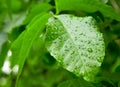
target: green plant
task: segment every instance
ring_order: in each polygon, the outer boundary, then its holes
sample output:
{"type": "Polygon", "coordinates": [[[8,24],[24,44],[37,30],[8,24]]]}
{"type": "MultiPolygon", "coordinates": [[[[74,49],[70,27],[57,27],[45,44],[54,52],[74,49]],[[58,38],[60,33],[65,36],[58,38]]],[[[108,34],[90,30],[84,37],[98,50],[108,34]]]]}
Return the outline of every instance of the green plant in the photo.
{"type": "Polygon", "coordinates": [[[120,70],[119,68],[120,64],[119,45],[120,47],[119,38],[120,34],[119,33],[120,25],[119,6],[120,2],[118,1],[119,4],[116,4],[116,1],[91,0],[37,0],[28,1],[24,0],[11,0],[11,4],[6,0],[0,1],[0,10],[1,14],[0,15],[0,31],[0,69],[1,67],[0,76],[0,81],[1,87],[57,87],[115,87],[119,86],[120,82],[119,75],[120,70]],[[8,75],[2,71],[5,61],[9,61],[11,70],[8,75]],[[18,71],[14,71],[17,65],[18,71]],[[116,5],[118,8],[113,9],[116,5]]]}

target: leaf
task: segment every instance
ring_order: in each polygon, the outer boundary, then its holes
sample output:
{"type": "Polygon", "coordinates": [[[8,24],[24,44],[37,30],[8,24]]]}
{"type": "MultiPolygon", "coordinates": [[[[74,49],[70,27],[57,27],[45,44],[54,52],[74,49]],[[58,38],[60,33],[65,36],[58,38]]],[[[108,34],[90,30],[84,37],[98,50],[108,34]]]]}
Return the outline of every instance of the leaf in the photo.
{"type": "Polygon", "coordinates": [[[33,43],[36,38],[40,36],[39,35],[43,32],[43,30],[45,27],[45,25],[48,19],[51,15],[47,13],[42,13],[38,15],[31,21],[31,23],[27,26],[27,30],[20,35],[20,37],[18,37],[17,41],[16,39],[12,46],[11,51],[12,49],[12,54],[13,54],[11,58],[16,60],[14,62],[17,64],[19,64],[19,69],[17,79],[17,81],[22,71],[23,66],[26,59],[29,53],[33,43]]]}
{"type": "Polygon", "coordinates": [[[102,62],[105,54],[105,50],[103,36],[99,31],[98,28],[95,23],[94,19],[91,17],[77,17],[70,15],[64,15],[66,14],[62,15],[56,16],[56,19],[52,18],[49,21],[47,25],[46,42],[46,46],[51,55],[60,63],[62,67],[63,67],[69,71],[72,72],[78,76],[83,76],[84,79],[89,81],[92,80],[97,73],[102,62]]]}
{"type": "Polygon", "coordinates": [[[42,13],[43,12],[47,12],[53,8],[50,4],[46,3],[41,3],[36,5],[31,9],[31,10],[29,14],[27,16],[24,22],[24,24],[28,24],[33,18],[35,16],[38,14],[42,13]]]}
{"type": "Polygon", "coordinates": [[[99,11],[106,17],[109,17],[113,19],[115,19],[119,21],[120,21],[120,14],[117,14],[114,9],[110,6],[105,4],[102,2],[98,0],[56,0],[56,6],[57,14],[62,11],[67,10],[81,10],[87,12],[92,12],[90,13],[94,12],[99,11]]]}

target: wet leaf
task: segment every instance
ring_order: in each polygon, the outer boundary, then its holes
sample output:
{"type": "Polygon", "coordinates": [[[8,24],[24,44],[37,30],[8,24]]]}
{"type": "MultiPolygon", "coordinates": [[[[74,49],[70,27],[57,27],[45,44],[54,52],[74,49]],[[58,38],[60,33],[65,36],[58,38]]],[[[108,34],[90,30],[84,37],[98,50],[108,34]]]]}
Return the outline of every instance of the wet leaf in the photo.
{"type": "Polygon", "coordinates": [[[85,80],[90,81],[92,81],[97,73],[102,62],[105,54],[105,50],[103,37],[102,33],[100,33],[98,28],[95,23],[95,20],[91,17],[77,17],[70,15],[60,15],[53,18],[51,18],[48,23],[47,26],[46,42],[46,46],[51,55],[60,63],[62,67],[63,67],[69,71],[72,72],[78,76],[82,76],[85,80]]]}

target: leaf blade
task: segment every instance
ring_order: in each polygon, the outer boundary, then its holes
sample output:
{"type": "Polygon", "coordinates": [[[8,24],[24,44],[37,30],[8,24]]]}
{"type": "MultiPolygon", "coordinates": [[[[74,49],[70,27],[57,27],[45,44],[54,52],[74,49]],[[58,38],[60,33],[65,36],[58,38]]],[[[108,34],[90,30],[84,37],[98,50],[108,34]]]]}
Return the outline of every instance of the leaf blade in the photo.
{"type": "Polygon", "coordinates": [[[72,72],[78,76],[82,76],[85,79],[89,81],[89,80],[94,79],[94,77],[97,73],[98,72],[104,57],[105,51],[104,45],[104,41],[102,35],[98,30],[97,25],[96,27],[95,22],[92,17],[88,17],[80,18],[69,15],[60,15],[56,17],[58,19],[50,19],[47,26],[46,42],[46,46],[48,50],[51,54],[61,65],[63,67],[69,71],[72,72]]]}
{"type": "MultiPolygon", "coordinates": [[[[41,14],[39,15],[40,19],[38,21],[36,20],[36,24],[35,22],[32,26],[30,25],[32,27],[28,27],[28,28],[25,34],[21,49],[20,50],[19,56],[20,60],[19,65],[23,66],[24,62],[27,56],[28,55],[33,42],[35,39],[37,37],[41,34],[43,30],[48,19],[51,15],[47,13],[45,13],[41,18],[41,14]],[[23,53],[27,52],[26,55],[23,53]],[[22,61],[23,63],[21,63],[22,61]]],[[[20,70],[19,68],[18,76],[19,78],[19,74],[20,75],[22,71],[22,66],[20,70]]],[[[36,16],[35,20],[36,18],[37,18],[36,16]]]]}

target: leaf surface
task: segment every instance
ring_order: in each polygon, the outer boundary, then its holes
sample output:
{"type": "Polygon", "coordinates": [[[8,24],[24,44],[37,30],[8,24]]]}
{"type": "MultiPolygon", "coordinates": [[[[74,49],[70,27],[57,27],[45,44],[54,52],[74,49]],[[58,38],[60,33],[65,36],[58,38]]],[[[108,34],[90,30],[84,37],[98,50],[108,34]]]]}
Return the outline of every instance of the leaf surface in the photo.
{"type": "Polygon", "coordinates": [[[49,21],[47,25],[46,42],[46,46],[48,50],[51,54],[61,65],[62,66],[69,71],[72,72],[78,76],[83,76],[83,78],[89,81],[92,80],[97,73],[102,62],[105,54],[105,50],[103,37],[102,33],[99,32],[98,28],[95,23],[95,20],[91,17],[76,17],[71,15],[67,15],[66,14],[57,16],[54,18],[49,19],[49,21]]]}

